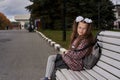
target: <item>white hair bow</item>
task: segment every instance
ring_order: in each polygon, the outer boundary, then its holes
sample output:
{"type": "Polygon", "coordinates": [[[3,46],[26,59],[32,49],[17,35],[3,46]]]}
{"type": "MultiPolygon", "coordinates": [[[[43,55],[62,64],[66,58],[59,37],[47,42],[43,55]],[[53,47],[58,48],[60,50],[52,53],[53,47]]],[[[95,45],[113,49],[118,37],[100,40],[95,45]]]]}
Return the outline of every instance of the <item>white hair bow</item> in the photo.
{"type": "Polygon", "coordinates": [[[78,16],[77,18],[76,16],[76,22],[79,22],[83,20],[84,18],[82,16],[78,16]]]}
{"type": "Polygon", "coordinates": [[[88,23],[92,23],[92,20],[88,18],[85,18],[84,21],[88,23]]]}
{"type": "Polygon", "coordinates": [[[85,21],[87,23],[92,23],[92,20],[88,18],[84,18],[81,16],[76,17],[76,20],[74,21],[78,22],[85,21]]]}

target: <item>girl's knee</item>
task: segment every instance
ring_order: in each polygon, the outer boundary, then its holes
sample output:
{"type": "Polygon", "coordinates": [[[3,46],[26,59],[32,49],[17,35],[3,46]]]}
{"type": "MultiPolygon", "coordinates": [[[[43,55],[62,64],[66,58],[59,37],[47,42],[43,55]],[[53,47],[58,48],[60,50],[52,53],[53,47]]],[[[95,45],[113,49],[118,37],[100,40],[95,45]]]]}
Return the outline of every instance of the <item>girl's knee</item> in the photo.
{"type": "Polygon", "coordinates": [[[49,60],[55,61],[56,59],[56,55],[51,55],[48,57],[48,61],[49,60]]]}

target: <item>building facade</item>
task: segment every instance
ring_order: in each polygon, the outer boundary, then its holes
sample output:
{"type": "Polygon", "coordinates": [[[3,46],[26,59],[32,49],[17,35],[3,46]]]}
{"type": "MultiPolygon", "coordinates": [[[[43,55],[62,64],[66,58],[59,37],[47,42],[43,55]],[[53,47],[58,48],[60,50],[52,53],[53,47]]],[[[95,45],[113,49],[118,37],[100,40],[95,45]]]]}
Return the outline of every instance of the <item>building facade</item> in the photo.
{"type": "Polygon", "coordinates": [[[115,10],[114,8],[116,20],[114,23],[115,29],[120,29],[120,5],[115,5],[115,10]]]}
{"type": "Polygon", "coordinates": [[[30,14],[25,14],[23,15],[18,15],[14,16],[14,19],[18,22],[20,23],[20,28],[23,29],[28,26],[30,17],[30,14]]]}

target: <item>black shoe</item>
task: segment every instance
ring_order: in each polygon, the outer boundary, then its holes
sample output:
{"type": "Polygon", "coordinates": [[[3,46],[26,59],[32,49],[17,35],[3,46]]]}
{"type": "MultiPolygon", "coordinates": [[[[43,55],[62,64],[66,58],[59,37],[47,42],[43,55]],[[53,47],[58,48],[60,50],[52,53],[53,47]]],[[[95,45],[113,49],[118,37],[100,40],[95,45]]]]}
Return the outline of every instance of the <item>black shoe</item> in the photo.
{"type": "Polygon", "coordinates": [[[48,77],[44,77],[46,78],[40,78],[40,80],[49,80],[48,77]]]}

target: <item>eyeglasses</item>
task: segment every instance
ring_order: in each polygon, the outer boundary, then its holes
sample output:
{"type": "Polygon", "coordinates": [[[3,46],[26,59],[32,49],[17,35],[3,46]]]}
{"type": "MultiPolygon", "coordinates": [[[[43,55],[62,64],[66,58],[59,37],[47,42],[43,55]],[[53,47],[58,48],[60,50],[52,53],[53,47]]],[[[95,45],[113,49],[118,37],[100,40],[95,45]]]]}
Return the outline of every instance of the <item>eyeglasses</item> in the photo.
{"type": "Polygon", "coordinates": [[[84,18],[81,16],[76,17],[76,20],[74,21],[78,22],[85,21],[87,23],[92,23],[92,20],[88,18],[84,18]]]}

